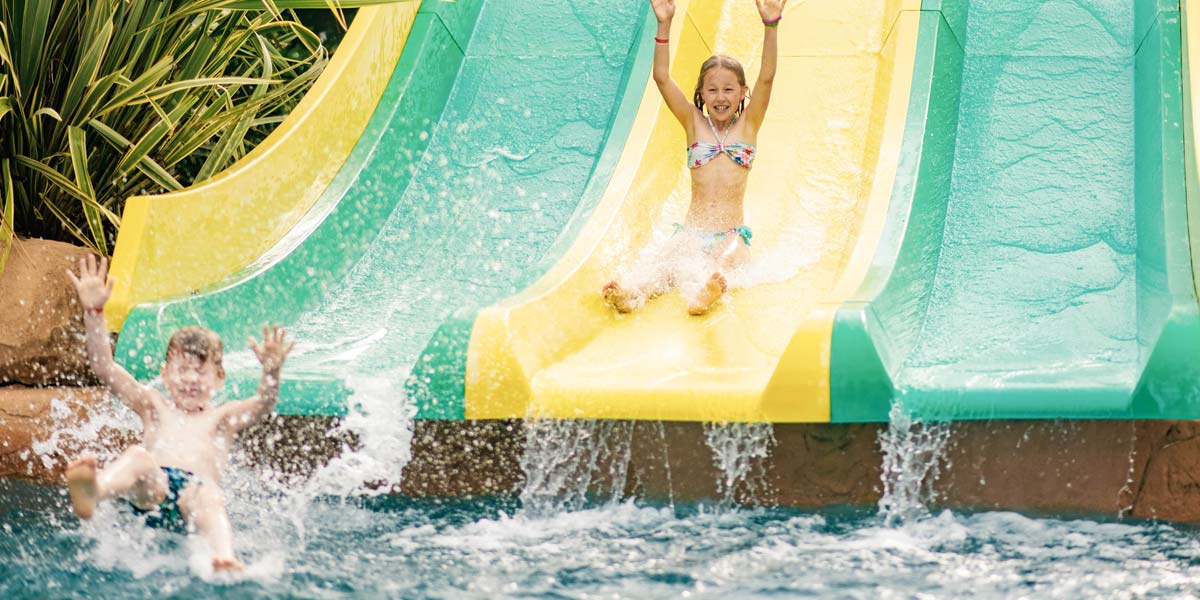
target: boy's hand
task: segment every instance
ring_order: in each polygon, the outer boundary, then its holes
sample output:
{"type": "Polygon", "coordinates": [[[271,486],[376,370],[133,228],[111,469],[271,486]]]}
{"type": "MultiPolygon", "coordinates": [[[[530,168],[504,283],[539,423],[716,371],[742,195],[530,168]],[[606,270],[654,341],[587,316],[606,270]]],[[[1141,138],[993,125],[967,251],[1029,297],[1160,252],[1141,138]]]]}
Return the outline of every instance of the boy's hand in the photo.
{"type": "Polygon", "coordinates": [[[262,365],[265,372],[274,372],[280,369],[286,357],[294,347],[295,342],[288,343],[286,339],[286,330],[275,325],[263,325],[263,341],[261,346],[251,337],[250,342],[250,347],[262,365]]]}
{"type": "Polygon", "coordinates": [[[672,20],[675,10],[674,0],[650,0],[651,5],[658,22],[663,23],[668,23],[672,20]]]}
{"type": "Polygon", "coordinates": [[[775,21],[781,17],[787,0],[756,0],[757,7],[761,17],[764,22],[775,21]]]}
{"type": "Polygon", "coordinates": [[[89,255],[79,260],[79,276],[68,270],[67,275],[76,288],[81,304],[85,310],[92,309],[102,309],[111,295],[113,287],[112,282],[107,280],[107,259],[102,257],[97,265],[96,256],[89,255]]]}

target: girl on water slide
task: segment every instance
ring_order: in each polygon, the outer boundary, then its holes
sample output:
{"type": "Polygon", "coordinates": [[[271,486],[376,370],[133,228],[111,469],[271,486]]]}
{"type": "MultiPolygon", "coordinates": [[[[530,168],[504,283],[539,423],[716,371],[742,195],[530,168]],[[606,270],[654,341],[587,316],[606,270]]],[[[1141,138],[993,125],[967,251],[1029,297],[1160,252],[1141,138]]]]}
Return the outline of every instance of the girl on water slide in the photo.
{"type": "Polygon", "coordinates": [[[639,308],[647,300],[679,286],[688,297],[688,313],[703,316],[727,290],[726,274],[749,261],[752,232],[744,221],[744,198],[749,174],[755,158],[757,136],[768,108],[777,61],[778,28],[786,0],[755,0],[764,26],[761,67],[751,95],[742,65],[729,56],[715,55],[703,62],[691,102],[669,74],[669,35],[675,10],[674,0],[650,0],[658,22],[652,75],[667,106],[685,130],[687,142],[687,165],[691,173],[692,199],[683,224],[675,223],[675,232],[662,249],[645,255],[623,281],[612,280],[602,288],[602,297],[616,310],[625,314],[639,308]]]}

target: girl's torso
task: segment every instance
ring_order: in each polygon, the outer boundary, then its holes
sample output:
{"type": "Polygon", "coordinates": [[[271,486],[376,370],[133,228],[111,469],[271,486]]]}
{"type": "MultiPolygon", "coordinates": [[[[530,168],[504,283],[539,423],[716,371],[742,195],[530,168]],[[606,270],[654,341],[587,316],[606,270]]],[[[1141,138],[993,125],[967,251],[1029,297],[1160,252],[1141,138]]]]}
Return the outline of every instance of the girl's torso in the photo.
{"type": "Polygon", "coordinates": [[[724,128],[717,128],[700,109],[693,112],[692,128],[688,132],[689,164],[692,181],[692,199],[685,221],[686,226],[693,229],[717,231],[744,225],[744,197],[750,169],[755,154],[756,133],[743,119],[737,119],[724,128]],[[701,164],[696,163],[701,157],[708,158],[701,164]]]}

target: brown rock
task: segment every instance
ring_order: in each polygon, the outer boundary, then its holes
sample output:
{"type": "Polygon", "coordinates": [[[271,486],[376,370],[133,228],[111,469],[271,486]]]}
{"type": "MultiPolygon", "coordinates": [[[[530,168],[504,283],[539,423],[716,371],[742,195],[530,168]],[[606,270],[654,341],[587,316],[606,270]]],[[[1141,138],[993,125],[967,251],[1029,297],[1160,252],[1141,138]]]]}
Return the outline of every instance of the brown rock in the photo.
{"type": "Polygon", "coordinates": [[[74,288],[65,275],[67,268],[73,268],[78,259],[90,253],[88,249],[58,242],[36,239],[18,239],[0,276],[0,384],[18,383],[28,385],[88,385],[96,382],[86,361],[81,313],[74,288]]]}
{"type": "Polygon", "coordinates": [[[1142,427],[1145,436],[1154,442],[1137,491],[1137,498],[1133,512],[1133,516],[1192,522],[1200,522],[1200,440],[1197,436],[1196,424],[1191,422],[1154,422],[1155,427],[1142,427]]]}
{"type": "Polygon", "coordinates": [[[103,388],[31,388],[20,386],[0,387],[0,477],[17,477],[48,481],[59,481],[67,463],[80,453],[113,454],[134,441],[136,437],[130,429],[121,427],[117,419],[112,417],[112,401],[103,388]],[[108,414],[110,418],[96,419],[100,414],[108,414]]]}

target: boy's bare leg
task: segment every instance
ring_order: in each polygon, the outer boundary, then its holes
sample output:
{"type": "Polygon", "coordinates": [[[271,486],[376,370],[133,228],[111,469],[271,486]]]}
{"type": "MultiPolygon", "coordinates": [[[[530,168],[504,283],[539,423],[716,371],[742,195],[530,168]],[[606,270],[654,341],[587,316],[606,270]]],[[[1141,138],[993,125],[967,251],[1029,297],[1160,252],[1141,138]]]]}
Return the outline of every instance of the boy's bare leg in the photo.
{"type": "Polygon", "coordinates": [[[244,567],[237,559],[233,549],[232,531],[226,511],[224,495],[217,486],[205,483],[186,491],[181,501],[181,506],[188,521],[194,524],[198,533],[207,541],[213,553],[212,566],[215,571],[232,570],[240,570],[244,567]]]}
{"type": "Polygon", "coordinates": [[[126,499],[142,508],[151,508],[159,504],[166,497],[168,486],[166,477],[155,460],[143,447],[135,445],[129,448],[104,470],[98,470],[98,460],[93,456],[82,457],[69,464],[67,471],[67,480],[75,512],[80,518],[89,519],[94,514],[95,506],[98,501],[117,497],[126,499]]]}
{"type": "Polygon", "coordinates": [[[85,456],[72,461],[68,466],[66,476],[75,514],[83,519],[89,519],[93,516],[96,504],[99,498],[97,481],[98,459],[93,456],[85,456]]]}

